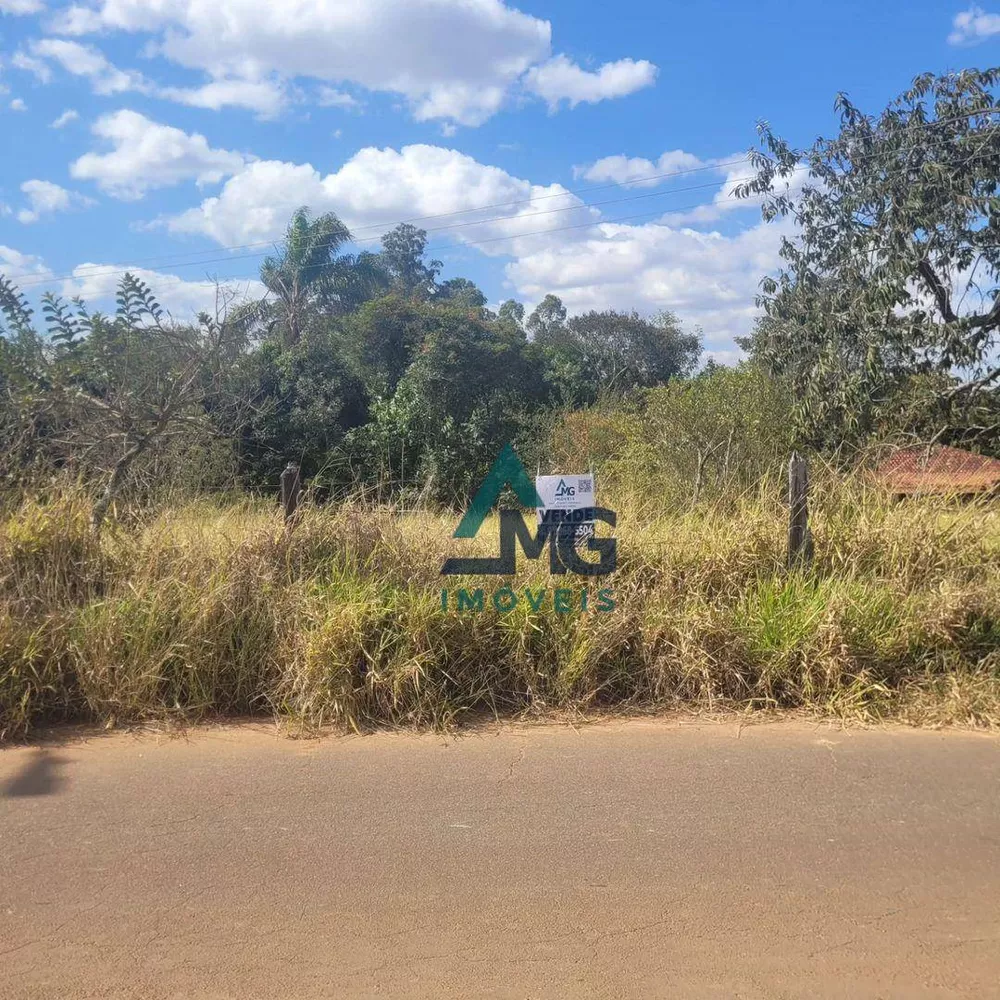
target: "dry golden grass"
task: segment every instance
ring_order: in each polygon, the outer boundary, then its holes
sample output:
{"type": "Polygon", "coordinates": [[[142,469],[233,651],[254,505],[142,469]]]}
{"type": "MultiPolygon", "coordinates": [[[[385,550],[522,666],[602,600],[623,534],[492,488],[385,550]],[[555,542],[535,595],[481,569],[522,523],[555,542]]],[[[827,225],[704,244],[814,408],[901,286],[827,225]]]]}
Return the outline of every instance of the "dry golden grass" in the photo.
{"type": "Polygon", "coordinates": [[[852,720],[898,719],[919,724],[1000,725],[1000,512],[984,504],[891,503],[862,484],[827,478],[814,491],[815,564],[810,574],[789,574],[784,567],[785,515],[773,488],[761,488],[711,507],[664,513],[627,494],[619,497],[619,570],[607,581],[549,577],[546,562],[520,559],[517,579],[449,580],[438,575],[444,556],[495,549],[496,524],[488,524],[473,543],[453,541],[454,515],[346,507],[305,510],[293,533],[285,535],[275,510],[250,503],[222,506],[193,501],[129,528],[111,525],[99,540],[89,532],[87,503],[73,492],[47,504],[29,500],[0,519],[0,738],[24,735],[35,723],[74,719],[112,724],[153,719],[272,713],[309,726],[447,725],[472,716],[686,706],[704,710],[802,709],[852,720]],[[615,609],[557,614],[550,595],[556,587],[614,588],[615,609]],[[441,610],[441,587],[485,590],[482,612],[441,610]],[[497,612],[489,596],[506,582],[521,596],[513,611],[497,612]],[[537,611],[524,597],[524,588],[549,593],[537,611]]]}

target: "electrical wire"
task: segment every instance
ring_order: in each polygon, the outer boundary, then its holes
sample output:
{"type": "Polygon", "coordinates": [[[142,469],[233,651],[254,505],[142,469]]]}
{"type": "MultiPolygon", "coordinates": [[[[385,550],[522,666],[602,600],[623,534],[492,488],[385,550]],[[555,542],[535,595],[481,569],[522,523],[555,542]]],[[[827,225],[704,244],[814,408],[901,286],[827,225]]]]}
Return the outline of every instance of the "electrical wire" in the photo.
{"type": "MultiPolygon", "coordinates": [[[[141,262],[158,262],[159,266],[177,268],[265,257],[267,253],[234,255],[230,252],[227,256],[204,259],[184,259],[192,254],[141,258],[131,264],[112,267],[94,265],[90,268],[79,267],[68,274],[39,276],[34,272],[6,275],[9,280],[17,281],[20,287],[32,287],[65,280],[124,275],[141,262]]],[[[623,181],[581,189],[556,192],[515,201],[503,202],[404,220],[410,223],[458,216],[500,208],[521,206],[555,198],[578,197],[583,194],[625,186],[648,183],[707,170],[715,170],[749,161],[749,155],[742,158],[673,171],[640,176],[623,181]]],[[[645,193],[622,198],[590,203],[581,203],[523,215],[500,215],[427,229],[428,233],[523,219],[572,211],[585,211],[601,206],[659,197],[668,197],[685,192],[719,186],[717,181],[704,184],[645,193]]],[[[522,234],[513,234],[481,240],[465,240],[457,246],[471,246],[551,232],[559,232],[582,227],[570,226],[522,234]]],[[[228,245],[191,253],[199,255],[244,249],[260,246],[279,247],[283,241],[258,241],[244,244],[228,245]]],[[[977,109],[948,119],[931,121],[917,128],[929,128],[970,117],[1000,113],[998,109],[977,109]]],[[[379,242],[388,223],[363,225],[355,231],[379,230],[380,236],[353,238],[348,242],[354,245],[379,242]]],[[[755,174],[744,177],[729,178],[723,183],[730,185],[752,180],[755,174]]],[[[597,219],[583,225],[595,225],[617,221],[597,219]]],[[[930,143],[926,148],[949,144],[951,139],[938,143],[930,143]]],[[[671,209],[674,214],[702,206],[671,209]]],[[[872,153],[852,158],[856,161],[880,154],[872,153]]],[[[160,281],[176,277],[165,274],[160,281]]],[[[452,247],[438,247],[435,252],[452,247]]]]}

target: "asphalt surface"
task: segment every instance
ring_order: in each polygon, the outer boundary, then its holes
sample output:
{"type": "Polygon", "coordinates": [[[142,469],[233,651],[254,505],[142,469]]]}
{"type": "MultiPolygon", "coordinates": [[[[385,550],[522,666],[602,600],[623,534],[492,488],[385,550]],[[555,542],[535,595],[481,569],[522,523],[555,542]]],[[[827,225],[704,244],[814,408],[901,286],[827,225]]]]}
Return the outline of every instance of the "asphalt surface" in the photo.
{"type": "Polygon", "coordinates": [[[200,731],[183,738],[117,735],[0,752],[0,997],[7,998],[180,998],[446,997],[467,998],[1000,997],[1000,740],[985,734],[840,730],[796,723],[757,725],[631,722],[585,727],[517,727],[453,738],[393,734],[297,742],[258,727],[200,731]]]}

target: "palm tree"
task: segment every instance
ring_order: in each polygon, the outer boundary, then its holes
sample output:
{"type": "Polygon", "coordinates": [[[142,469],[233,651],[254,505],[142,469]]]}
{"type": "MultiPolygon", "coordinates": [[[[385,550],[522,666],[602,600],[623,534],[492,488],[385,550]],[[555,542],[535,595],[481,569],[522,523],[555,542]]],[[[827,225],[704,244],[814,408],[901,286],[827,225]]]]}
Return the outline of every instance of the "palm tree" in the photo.
{"type": "Polygon", "coordinates": [[[298,343],[311,307],[318,306],[326,313],[343,314],[373,295],[380,288],[388,286],[388,280],[376,254],[368,253],[338,255],[337,251],[353,238],[345,225],[332,211],[311,220],[308,209],[303,206],[294,213],[289,223],[284,242],[277,256],[266,258],[260,269],[260,277],[268,292],[267,296],[247,310],[247,317],[253,325],[263,324],[268,332],[280,328],[286,347],[298,343]]]}

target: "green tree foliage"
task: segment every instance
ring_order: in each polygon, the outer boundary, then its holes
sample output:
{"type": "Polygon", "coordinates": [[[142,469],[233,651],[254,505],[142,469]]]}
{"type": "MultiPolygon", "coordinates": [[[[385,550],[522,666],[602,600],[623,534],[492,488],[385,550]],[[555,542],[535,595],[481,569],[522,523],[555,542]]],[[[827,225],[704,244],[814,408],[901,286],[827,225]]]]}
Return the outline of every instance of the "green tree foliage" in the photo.
{"type": "Polygon", "coordinates": [[[556,296],[548,295],[532,314],[526,325],[536,344],[544,349],[550,378],[564,402],[570,405],[580,405],[592,402],[605,392],[620,395],[639,389],[664,384],[671,378],[688,374],[694,367],[700,353],[699,337],[683,332],[674,315],[665,312],[654,319],[646,319],[635,312],[593,311],[567,319],[565,308],[556,296]]]}
{"type": "Polygon", "coordinates": [[[189,326],[171,322],[145,286],[128,274],[121,284],[113,317],[89,312],[83,303],[46,295],[41,302],[42,331],[22,294],[0,278],[0,387],[6,404],[0,414],[2,468],[23,472],[27,462],[47,471],[66,469],[94,484],[98,522],[120,494],[162,477],[171,483],[211,458],[212,475],[227,466],[245,487],[275,486],[286,461],[297,460],[307,478],[338,491],[377,488],[384,497],[415,490],[448,502],[463,503],[503,445],[514,440],[525,460],[544,459],[554,409],[659,385],[688,373],[698,357],[698,338],[683,332],[671,315],[648,320],[634,313],[594,312],[571,318],[557,297],[548,295],[527,319],[523,305],[511,299],[492,313],[481,290],[466,277],[437,281],[440,262],[425,260],[426,233],[404,224],[386,235],[380,254],[345,255],[350,233],[333,213],[313,218],[303,208],[292,216],[283,245],[260,268],[268,294],[262,301],[230,309],[221,290],[219,314],[189,326]]]}
{"type": "Polygon", "coordinates": [[[521,333],[452,305],[424,306],[423,327],[427,332],[421,347],[397,385],[391,399],[385,397],[373,408],[373,421],[352,435],[352,443],[359,451],[361,464],[390,471],[393,481],[422,486],[429,483],[437,496],[450,501],[461,497],[479,479],[501,446],[516,436],[526,415],[545,403],[549,393],[537,352],[521,333]]]}
{"type": "Polygon", "coordinates": [[[795,424],[805,440],[821,447],[861,440],[892,415],[900,390],[922,386],[927,414],[934,412],[941,432],[970,423],[965,412],[1000,383],[997,349],[1000,332],[1000,170],[1000,122],[996,91],[1000,70],[919,76],[910,88],[878,115],[864,114],[843,94],[838,97],[839,135],[796,150],[763,123],[759,129],[764,151],[751,154],[758,174],[736,193],[762,196],[764,219],[788,217],[796,222],[795,236],[782,240],[783,269],[762,284],[764,315],[745,345],[770,372],[786,378],[796,394],[795,424]],[[806,170],[809,177],[800,191],[785,184],[806,170]],[[937,376],[914,383],[914,376],[937,376]]]}
{"type": "Polygon", "coordinates": [[[480,310],[486,306],[487,298],[472,280],[460,277],[445,281],[438,286],[436,294],[436,299],[472,310],[480,310]]]}
{"type": "Polygon", "coordinates": [[[342,340],[344,353],[364,383],[370,395],[380,397],[391,396],[432,329],[437,310],[431,305],[391,293],[363,305],[344,322],[342,340]]]}
{"type": "Polygon", "coordinates": [[[70,305],[52,294],[43,297],[44,334],[32,324],[32,314],[22,297],[8,283],[0,281],[4,322],[0,335],[4,404],[0,421],[0,468],[13,480],[29,475],[34,468],[68,470],[95,485],[94,525],[99,528],[107,510],[129,480],[134,484],[144,461],[157,463],[181,436],[189,449],[199,447],[213,435],[209,413],[213,402],[218,402],[223,382],[222,360],[230,357],[230,328],[205,321],[195,327],[171,323],[144,282],[127,273],[118,286],[115,315],[91,314],[79,300],[70,305]]]}
{"type": "Polygon", "coordinates": [[[381,263],[390,277],[392,289],[404,296],[425,299],[435,294],[437,276],[443,264],[437,260],[425,261],[427,232],[408,223],[401,223],[382,238],[381,263]]]}
{"type": "Polygon", "coordinates": [[[657,511],[665,507],[735,499],[764,480],[775,484],[782,477],[789,453],[791,437],[790,414],[791,398],[781,385],[752,363],[730,368],[710,362],[696,375],[674,379],[665,385],[634,393],[629,401],[602,399],[594,407],[560,412],[547,443],[549,467],[564,470],[597,469],[601,491],[608,488],[618,495],[631,495],[640,508],[648,504],[657,511]]]}
{"type": "Polygon", "coordinates": [[[649,392],[643,422],[643,435],[657,460],[654,464],[668,471],[675,481],[689,485],[694,502],[707,493],[718,495],[735,487],[743,489],[780,470],[791,446],[790,401],[780,384],[769,378],[760,368],[748,364],[735,369],[711,364],[695,377],[675,381],[649,392]]]}
{"type": "Polygon", "coordinates": [[[262,324],[270,331],[278,331],[288,346],[296,344],[313,311],[318,309],[327,315],[344,315],[388,285],[388,278],[378,254],[338,255],[339,249],[351,240],[351,233],[334,213],[328,213],[311,220],[307,208],[301,208],[291,217],[279,255],[264,260],[260,270],[261,279],[269,295],[247,313],[258,324],[262,324]]]}
{"type": "Polygon", "coordinates": [[[498,319],[503,323],[519,329],[524,329],[525,306],[516,300],[510,299],[501,304],[498,314],[498,319]]]}
{"type": "Polygon", "coordinates": [[[278,341],[268,341],[244,359],[238,374],[238,388],[232,398],[247,401],[238,430],[242,462],[246,475],[256,482],[275,482],[287,460],[299,462],[304,476],[312,477],[331,463],[336,464],[335,449],[342,444],[347,431],[363,423],[367,417],[366,394],[359,378],[350,370],[336,339],[330,333],[310,331],[289,348],[278,341]]]}
{"type": "Polygon", "coordinates": [[[567,312],[561,300],[553,294],[547,294],[530,315],[526,324],[527,331],[536,341],[552,343],[564,328],[567,316],[567,312]]]}

